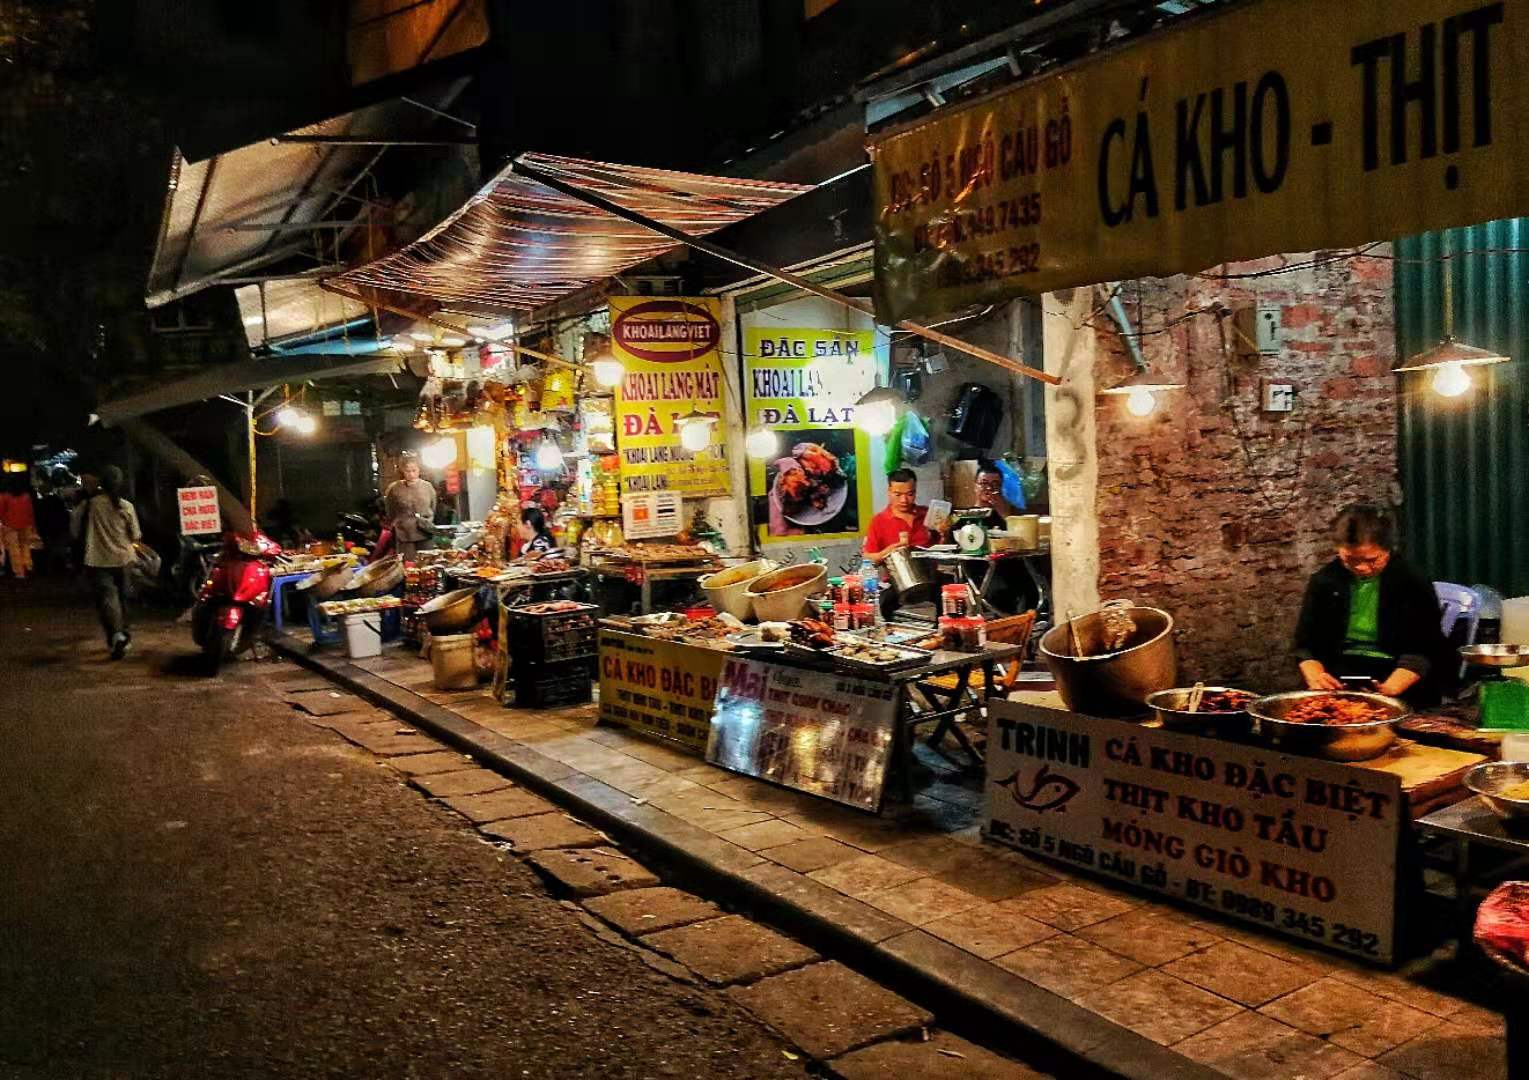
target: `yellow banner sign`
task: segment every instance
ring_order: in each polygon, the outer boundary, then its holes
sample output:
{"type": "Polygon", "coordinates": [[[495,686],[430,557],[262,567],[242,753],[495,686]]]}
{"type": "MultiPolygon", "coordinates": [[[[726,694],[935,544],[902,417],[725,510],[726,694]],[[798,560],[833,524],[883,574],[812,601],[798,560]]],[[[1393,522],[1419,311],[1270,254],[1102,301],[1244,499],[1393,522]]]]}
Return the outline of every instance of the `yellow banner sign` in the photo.
{"type": "Polygon", "coordinates": [[[728,495],[729,475],[725,446],[724,387],[720,353],[720,304],[713,298],[611,297],[612,351],[626,369],[616,392],[618,444],[622,493],[674,492],[687,497],[728,495]],[[714,415],[718,421],[709,425],[706,446],[692,451],[682,446],[679,418],[693,412],[714,415]]]}
{"type": "Polygon", "coordinates": [[[1529,212],[1529,48],[1529,4],[1462,0],[1388,0],[1384,3],[1335,3],[1330,0],[1265,0],[1149,38],[1134,46],[957,109],[875,143],[877,303],[883,317],[923,316],[1030,293],[1124,278],[1194,271],[1222,262],[1382,239],[1529,212]]]}
{"type": "Polygon", "coordinates": [[[851,539],[863,534],[872,515],[869,435],[853,426],[855,402],[877,384],[873,332],[804,328],[750,328],[745,336],[747,423],[750,428],[771,430],[777,441],[776,454],[749,462],[749,481],[759,542],[764,544],[799,541],[807,537],[824,541],[851,539]]]}
{"type": "Polygon", "coordinates": [[[699,646],[662,641],[604,628],[599,633],[599,720],[676,741],[701,754],[706,751],[719,676],[728,654],[699,646]]]}

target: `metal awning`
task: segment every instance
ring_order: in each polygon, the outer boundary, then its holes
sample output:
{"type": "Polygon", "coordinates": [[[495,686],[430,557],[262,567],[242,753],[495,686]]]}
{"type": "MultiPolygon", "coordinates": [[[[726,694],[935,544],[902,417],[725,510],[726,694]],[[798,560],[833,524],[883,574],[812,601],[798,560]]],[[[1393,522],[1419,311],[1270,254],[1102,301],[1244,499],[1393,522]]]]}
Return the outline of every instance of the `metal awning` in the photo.
{"type": "Polygon", "coordinates": [[[390,146],[444,146],[475,142],[462,121],[443,120],[440,111],[456,99],[466,82],[459,80],[432,93],[396,98],[192,163],[177,150],[173,154],[159,237],[146,288],[146,303],[151,309],[211,286],[282,276],[271,271],[276,265],[305,255],[313,257],[294,281],[339,269],[333,257],[337,242],[350,231],[367,226],[372,205],[366,201],[362,180],[390,146]]]}
{"type": "Polygon", "coordinates": [[[377,338],[371,309],[357,301],[323,289],[315,279],[277,279],[234,289],[248,345],[253,350],[267,348],[277,351],[287,351],[286,346],[317,336],[328,337],[323,331],[354,329],[357,337],[377,338]]]}
{"type": "Polygon", "coordinates": [[[359,359],[304,355],[287,358],[276,358],[215,366],[183,379],[158,385],[149,390],[103,402],[96,407],[95,413],[102,425],[108,427],[162,410],[210,399],[214,397],[285,384],[316,381],[334,378],[392,374],[401,370],[401,363],[397,355],[359,359]]]}
{"type": "MultiPolygon", "coordinates": [[[[675,248],[675,241],[513,172],[513,165],[504,169],[463,207],[426,236],[399,251],[326,280],[326,284],[359,295],[377,295],[426,314],[443,310],[478,316],[540,307],[675,248]]],[[[812,189],[805,185],[717,177],[539,154],[523,154],[518,162],[694,236],[708,235],[812,189]]]]}

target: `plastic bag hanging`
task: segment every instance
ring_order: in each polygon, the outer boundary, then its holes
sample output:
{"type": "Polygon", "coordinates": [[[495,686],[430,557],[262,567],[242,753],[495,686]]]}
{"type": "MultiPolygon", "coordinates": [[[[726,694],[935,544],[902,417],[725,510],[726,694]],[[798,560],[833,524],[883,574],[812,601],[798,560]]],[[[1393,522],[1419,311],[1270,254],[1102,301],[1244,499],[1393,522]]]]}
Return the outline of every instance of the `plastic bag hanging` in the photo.
{"type": "Polygon", "coordinates": [[[904,463],[910,465],[921,464],[928,460],[931,452],[931,441],[927,427],[916,413],[910,411],[905,414],[898,440],[901,446],[901,458],[904,463]]]}
{"type": "Polygon", "coordinates": [[[1001,457],[993,462],[1003,477],[1001,492],[1004,499],[1014,510],[1023,510],[1027,508],[1027,502],[1024,492],[1022,474],[1001,457]]]}
{"type": "Polygon", "coordinates": [[[885,471],[888,475],[901,467],[903,463],[902,440],[903,427],[909,414],[904,413],[897,418],[886,437],[885,471]]]}

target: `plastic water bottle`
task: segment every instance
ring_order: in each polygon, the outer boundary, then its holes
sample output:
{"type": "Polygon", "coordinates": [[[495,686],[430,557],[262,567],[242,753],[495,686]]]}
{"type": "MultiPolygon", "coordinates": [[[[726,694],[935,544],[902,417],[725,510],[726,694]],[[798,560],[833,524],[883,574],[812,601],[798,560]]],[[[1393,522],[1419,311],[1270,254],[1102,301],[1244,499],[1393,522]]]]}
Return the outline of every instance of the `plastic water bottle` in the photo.
{"type": "Polygon", "coordinates": [[[860,568],[860,576],[862,580],[865,598],[864,602],[872,606],[874,617],[879,623],[880,619],[879,598],[879,588],[880,582],[878,570],[869,559],[864,559],[860,568]]]}

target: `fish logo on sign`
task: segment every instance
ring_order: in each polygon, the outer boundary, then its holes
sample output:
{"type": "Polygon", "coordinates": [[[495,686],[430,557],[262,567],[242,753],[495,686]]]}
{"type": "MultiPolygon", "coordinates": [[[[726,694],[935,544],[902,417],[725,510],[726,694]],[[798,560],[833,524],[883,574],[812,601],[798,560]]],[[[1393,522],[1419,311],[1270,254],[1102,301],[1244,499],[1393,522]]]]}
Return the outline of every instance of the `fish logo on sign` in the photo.
{"type": "Polygon", "coordinates": [[[1048,765],[1043,764],[1037,771],[1027,790],[1022,790],[1022,771],[1018,770],[1007,779],[999,782],[999,786],[1008,789],[1015,802],[1020,806],[1035,812],[1062,811],[1081,789],[1079,784],[1064,775],[1051,771],[1048,765]]]}
{"type": "Polygon", "coordinates": [[[640,359],[658,363],[678,363],[692,360],[713,350],[721,339],[721,329],[716,319],[705,307],[681,300],[655,300],[637,304],[619,313],[612,323],[613,336],[624,351],[640,359]]]}

